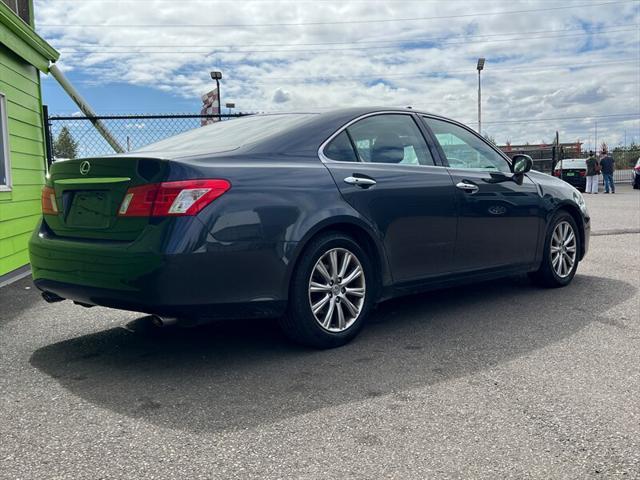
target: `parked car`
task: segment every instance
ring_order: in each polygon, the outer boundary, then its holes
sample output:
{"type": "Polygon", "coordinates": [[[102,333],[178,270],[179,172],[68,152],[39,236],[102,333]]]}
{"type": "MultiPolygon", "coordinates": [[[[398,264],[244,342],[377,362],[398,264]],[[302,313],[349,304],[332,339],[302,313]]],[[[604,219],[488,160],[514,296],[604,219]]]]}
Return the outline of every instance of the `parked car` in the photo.
{"type": "Polygon", "coordinates": [[[569,284],[589,246],[590,219],[581,194],[567,183],[531,169],[531,157],[519,154],[513,161],[467,126],[440,116],[406,109],[353,108],[325,112],[259,115],[221,122],[172,137],[128,154],[54,162],[42,193],[43,216],[29,243],[34,282],[48,302],[70,299],[83,306],[98,305],[153,314],[161,321],[195,316],[199,318],[278,317],[285,333],[299,342],[322,348],[342,345],[358,334],[375,303],[399,295],[526,272],[542,286],[559,287],[569,284]]]}
{"type": "Polygon", "coordinates": [[[636,163],[633,170],[633,188],[636,189],[640,189],[640,158],[639,158],[636,163]]]}
{"type": "Polygon", "coordinates": [[[586,187],[586,174],[587,170],[586,159],[580,158],[575,158],[573,159],[563,159],[556,164],[553,175],[560,178],[573,186],[583,193],[586,187]]]}

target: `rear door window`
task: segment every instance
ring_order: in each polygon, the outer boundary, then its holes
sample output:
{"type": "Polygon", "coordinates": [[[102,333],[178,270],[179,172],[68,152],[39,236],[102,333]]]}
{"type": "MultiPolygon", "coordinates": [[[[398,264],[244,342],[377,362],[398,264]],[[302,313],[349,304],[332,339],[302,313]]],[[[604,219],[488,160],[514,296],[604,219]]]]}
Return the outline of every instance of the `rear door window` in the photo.
{"type": "Polygon", "coordinates": [[[364,162],[391,164],[420,165],[436,165],[422,134],[411,115],[403,114],[380,114],[363,119],[346,128],[356,148],[359,159],[364,162]]]}

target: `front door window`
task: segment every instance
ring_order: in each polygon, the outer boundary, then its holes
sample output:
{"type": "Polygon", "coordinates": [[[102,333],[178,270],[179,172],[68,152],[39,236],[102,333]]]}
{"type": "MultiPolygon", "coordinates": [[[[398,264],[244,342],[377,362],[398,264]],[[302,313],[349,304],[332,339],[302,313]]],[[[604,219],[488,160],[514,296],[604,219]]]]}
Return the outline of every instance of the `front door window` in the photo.
{"type": "Polygon", "coordinates": [[[468,130],[455,124],[434,118],[424,117],[425,121],[433,132],[444,153],[451,168],[462,169],[468,169],[484,171],[500,171],[506,173],[511,171],[509,164],[502,156],[483,140],[468,130]]]}

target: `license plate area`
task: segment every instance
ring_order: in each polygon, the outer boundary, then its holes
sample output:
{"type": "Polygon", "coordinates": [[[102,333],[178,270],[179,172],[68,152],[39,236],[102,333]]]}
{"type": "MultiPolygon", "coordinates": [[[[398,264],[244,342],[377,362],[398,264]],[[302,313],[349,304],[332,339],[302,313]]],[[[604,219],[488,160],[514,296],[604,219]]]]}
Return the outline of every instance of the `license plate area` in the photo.
{"type": "Polygon", "coordinates": [[[85,228],[93,228],[104,229],[109,228],[111,217],[111,197],[109,191],[99,190],[80,190],[74,192],[69,212],[66,218],[66,223],[68,227],[85,228]]]}

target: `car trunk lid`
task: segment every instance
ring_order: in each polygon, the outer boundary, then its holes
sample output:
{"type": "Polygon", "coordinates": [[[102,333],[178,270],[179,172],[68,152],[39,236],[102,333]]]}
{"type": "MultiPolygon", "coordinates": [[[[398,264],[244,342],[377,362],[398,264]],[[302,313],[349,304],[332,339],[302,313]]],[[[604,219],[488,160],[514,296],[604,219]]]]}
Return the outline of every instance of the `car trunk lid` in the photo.
{"type": "Polygon", "coordinates": [[[135,239],[150,222],[149,217],[139,217],[125,218],[118,216],[118,210],[129,187],[162,181],[166,176],[169,161],[159,159],[118,157],[59,161],[52,165],[47,182],[48,186],[53,188],[58,211],[57,215],[45,214],[43,219],[56,236],[103,240],[130,241],[135,239]]]}

